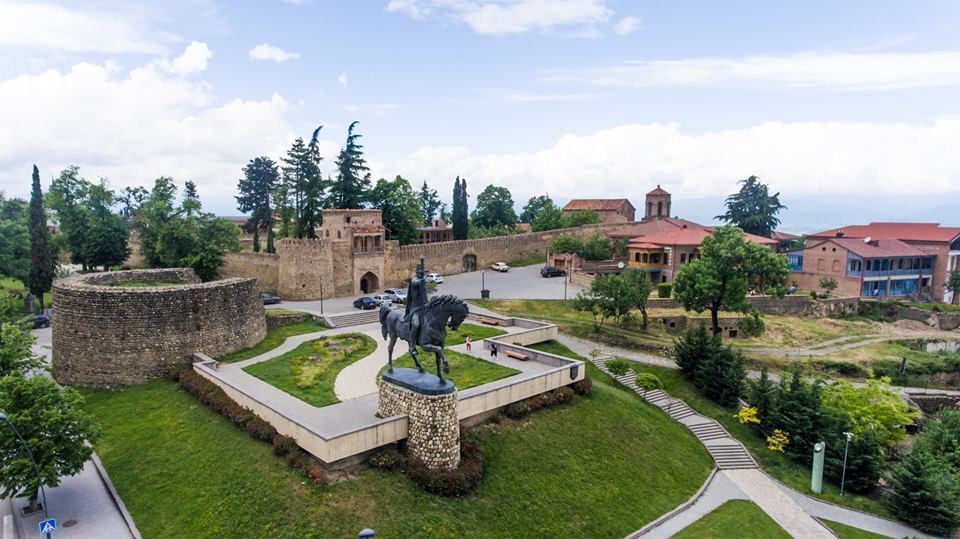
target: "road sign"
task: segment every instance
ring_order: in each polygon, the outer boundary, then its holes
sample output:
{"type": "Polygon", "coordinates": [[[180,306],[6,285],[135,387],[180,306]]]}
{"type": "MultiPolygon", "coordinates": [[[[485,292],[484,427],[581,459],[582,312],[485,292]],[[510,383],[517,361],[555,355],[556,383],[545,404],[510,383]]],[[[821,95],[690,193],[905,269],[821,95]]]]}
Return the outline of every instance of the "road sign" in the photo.
{"type": "Polygon", "coordinates": [[[39,522],[39,528],[40,534],[48,534],[54,532],[56,529],[56,518],[49,518],[39,522]]]}

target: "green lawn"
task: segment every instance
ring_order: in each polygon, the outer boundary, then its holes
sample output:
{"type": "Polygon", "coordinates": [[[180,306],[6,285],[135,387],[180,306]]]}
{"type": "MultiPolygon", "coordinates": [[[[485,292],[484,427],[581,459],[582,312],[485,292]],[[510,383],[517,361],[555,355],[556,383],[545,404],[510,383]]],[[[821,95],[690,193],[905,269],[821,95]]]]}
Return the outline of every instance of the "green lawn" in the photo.
{"type": "Polygon", "coordinates": [[[820,520],[835,533],[841,539],[886,539],[888,536],[878,534],[836,522],[823,519],[820,520]]]}
{"type": "Polygon", "coordinates": [[[889,513],[880,500],[847,492],[841,498],[838,486],[824,479],[822,495],[816,495],[809,490],[810,478],[810,469],[791,460],[782,453],[774,452],[767,449],[765,440],[757,435],[749,426],[742,424],[734,417],[736,410],[720,406],[701,394],[690,382],[683,378],[678,370],[638,363],[634,363],[638,371],[655,374],[661,381],[669,394],[686,402],[690,407],[704,415],[714,418],[747,447],[767,473],[786,484],[803,493],[821,498],[830,502],[883,516],[890,517],[889,513]]]}
{"type": "Polygon", "coordinates": [[[754,503],[746,500],[731,500],[726,502],[713,511],[693,523],[674,536],[677,539],[705,539],[710,538],[725,539],[735,537],[739,539],[763,539],[788,538],[792,537],[754,503]]]}
{"type": "Polygon", "coordinates": [[[376,342],[368,336],[357,333],[349,333],[309,341],[280,356],[245,367],[244,371],[316,407],[322,407],[339,402],[334,391],[336,377],[342,369],[372,353],[376,348],[376,342]]]}
{"type": "MultiPolygon", "coordinates": [[[[520,371],[468,355],[448,350],[445,353],[451,371],[443,376],[455,384],[458,392],[466,389],[518,374],[520,371]]],[[[412,357],[407,353],[393,360],[394,367],[416,368],[412,357]]],[[[435,371],[436,365],[434,354],[421,352],[420,358],[422,364],[431,372],[435,371]]],[[[380,372],[381,376],[386,369],[385,366],[380,372]]]]}
{"type": "Polygon", "coordinates": [[[463,323],[458,330],[453,330],[447,327],[447,335],[445,341],[447,347],[461,344],[465,342],[467,336],[470,336],[473,342],[477,342],[483,339],[505,334],[507,332],[495,327],[465,323],[463,323]]]}
{"type": "Polygon", "coordinates": [[[231,363],[258,356],[279,346],[290,336],[299,335],[309,333],[318,332],[328,328],[324,325],[310,319],[305,321],[294,324],[271,328],[268,328],[266,337],[253,347],[222,356],[216,359],[222,362],[231,363]]]}
{"type": "MultiPolygon", "coordinates": [[[[20,280],[10,277],[0,276],[0,293],[6,294],[12,292],[18,292],[26,295],[25,286],[20,280]]],[[[52,301],[52,297],[51,293],[44,294],[44,308],[50,308],[52,301]]]]}
{"type": "Polygon", "coordinates": [[[123,288],[133,288],[156,287],[178,286],[185,284],[183,281],[167,280],[150,280],[146,281],[136,281],[126,282],[115,285],[115,286],[123,288]]]}
{"type": "Polygon", "coordinates": [[[270,445],[255,441],[226,420],[211,412],[170,381],[159,381],[124,389],[86,391],[88,409],[106,431],[96,449],[144,537],[353,537],[361,528],[370,527],[383,537],[623,537],[689,498],[706,478],[713,464],[700,443],[687,430],[590,366],[588,370],[595,381],[592,395],[515,421],[506,419],[477,430],[484,449],[485,475],[478,492],[462,499],[447,499],[424,493],[402,474],[363,468],[336,485],[315,485],[271,453],[270,445]]]}

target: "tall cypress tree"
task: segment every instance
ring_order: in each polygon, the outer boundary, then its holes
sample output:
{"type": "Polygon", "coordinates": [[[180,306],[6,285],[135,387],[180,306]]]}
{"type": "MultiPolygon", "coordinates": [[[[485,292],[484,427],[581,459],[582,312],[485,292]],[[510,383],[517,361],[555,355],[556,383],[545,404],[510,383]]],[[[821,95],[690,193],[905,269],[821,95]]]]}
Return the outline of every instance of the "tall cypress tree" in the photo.
{"type": "Polygon", "coordinates": [[[461,180],[458,175],[455,181],[453,197],[452,218],[453,240],[463,240],[467,238],[468,230],[468,216],[466,186],[466,180],[461,180]]]}
{"type": "Polygon", "coordinates": [[[366,200],[371,188],[370,174],[363,155],[362,146],[357,140],[362,136],[354,133],[354,128],[360,122],[354,121],[348,126],[348,133],[345,146],[341,150],[337,160],[338,176],[331,189],[331,198],[335,207],[345,209],[360,208],[366,200]]]}
{"type": "Polygon", "coordinates": [[[44,294],[51,289],[55,272],[56,262],[51,247],[44,208],[38,168],[34,164],[32,179],[32,189],[29,212],[29,227],[31,243],[31,266],[28,287],[32,294],[39,298],[42,310],[44,294]]]}

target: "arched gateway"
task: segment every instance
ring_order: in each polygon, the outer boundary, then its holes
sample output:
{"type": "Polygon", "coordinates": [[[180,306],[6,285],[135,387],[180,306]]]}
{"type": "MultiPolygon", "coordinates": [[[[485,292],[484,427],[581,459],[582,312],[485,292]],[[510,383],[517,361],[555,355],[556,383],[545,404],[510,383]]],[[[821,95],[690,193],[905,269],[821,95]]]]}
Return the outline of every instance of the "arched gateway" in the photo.
{"type": "Polygon", "coordinates": [[[360,290],[363,294],[368,294],[377,291],[379,288],[379,278],[372,272],[367,272],[361,276],[359,284],[360,290]]]}

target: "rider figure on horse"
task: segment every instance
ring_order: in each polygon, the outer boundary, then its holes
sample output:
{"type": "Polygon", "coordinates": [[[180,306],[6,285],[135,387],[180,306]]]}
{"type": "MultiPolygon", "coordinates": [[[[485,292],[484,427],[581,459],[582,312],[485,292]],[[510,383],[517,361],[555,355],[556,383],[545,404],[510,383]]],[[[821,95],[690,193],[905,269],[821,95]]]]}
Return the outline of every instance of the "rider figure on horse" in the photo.
{"type": "Polygon", "coordinates": [[[420,344],[420,334],[423,323],[424,310],[427,299],[427,293],[425,277],[424,258],[425,257],[421,256],[416,271],[415,277],[410,281],[405,306],[405,312],[404,321],[409,324],[409,334],[410,338],[409,342],[416,344],[420,344]]]}

